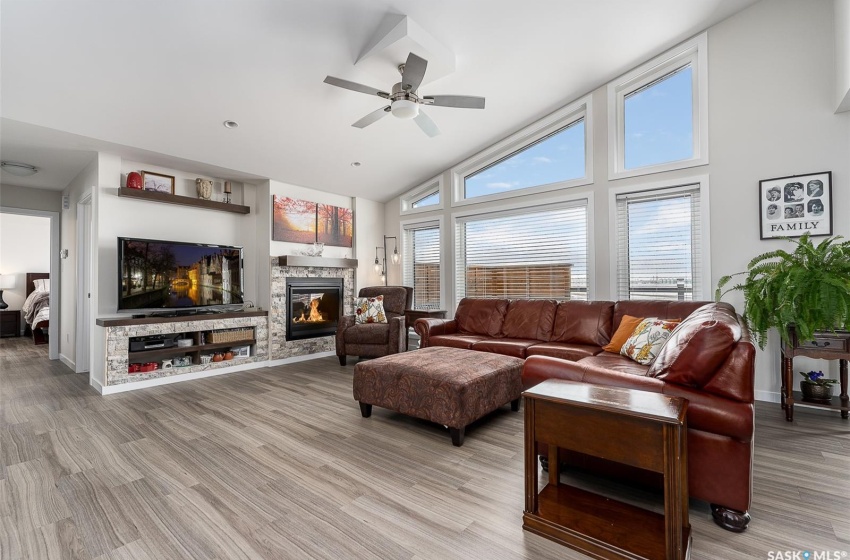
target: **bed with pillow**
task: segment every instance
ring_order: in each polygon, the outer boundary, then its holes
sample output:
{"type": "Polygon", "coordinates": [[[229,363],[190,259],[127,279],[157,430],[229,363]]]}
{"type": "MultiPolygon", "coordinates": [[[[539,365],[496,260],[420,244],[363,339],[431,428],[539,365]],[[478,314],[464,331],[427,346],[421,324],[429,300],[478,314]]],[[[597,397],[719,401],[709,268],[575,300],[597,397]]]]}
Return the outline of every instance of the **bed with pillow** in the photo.
{"type": "Polygon", "coordinates": [[[49,316],[50,282],[49,273],[26,273],[26,292],[27,296],[21,312],[26,325],[25,336],[32,336],[34,344],[48,344],[49,316]]]}

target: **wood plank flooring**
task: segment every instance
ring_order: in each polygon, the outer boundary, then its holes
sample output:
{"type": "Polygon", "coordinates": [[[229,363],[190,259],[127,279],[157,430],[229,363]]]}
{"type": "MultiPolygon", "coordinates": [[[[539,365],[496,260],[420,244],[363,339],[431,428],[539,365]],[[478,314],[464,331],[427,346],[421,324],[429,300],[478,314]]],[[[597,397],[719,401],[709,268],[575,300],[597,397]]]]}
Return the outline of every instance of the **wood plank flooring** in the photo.
{"type": "MultiPolygon", "coordinates": [[[[3,560],[60,558],[89,560],[164,559],[527,559],[584,558],[580,554],[523,531],[522,416],[506,407],[470,428],[462,448],[453,447],[446,429],[377,408],[370,419],[362,419],[351,392],[352,366],[340,367],[334,357],[103,397],[87,386],[87,376],[73,373],[26,339],[1,339],[0,344],[0,556],[3,560]]],[[[850,550],[850,423],[830,414],[798,407],[793,424],[786,424],[777,404],[758,404],[753,516],[749,531],[739,535],[723,531],[711,521],[707,504],[692,500],[693,559],[768,558],[768,550],[850,550]]],[[[586,477],[580,482],[658,509],[658,497],[586,477]]]]}

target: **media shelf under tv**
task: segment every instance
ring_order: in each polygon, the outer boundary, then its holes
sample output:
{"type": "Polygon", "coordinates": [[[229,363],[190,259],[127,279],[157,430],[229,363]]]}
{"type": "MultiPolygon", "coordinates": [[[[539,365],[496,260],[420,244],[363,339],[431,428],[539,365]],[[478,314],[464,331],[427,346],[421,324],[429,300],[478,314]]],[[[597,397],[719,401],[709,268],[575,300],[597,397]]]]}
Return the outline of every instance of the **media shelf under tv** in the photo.
{"type": "Polygon", "coordinates": [[[117,192],[119,196],[171,204],[175,204],[200,208],[223,211],[240,214],[250,214],[250,207],[237,204],[220,202],[161,192],[120,187],[117,192]]]}

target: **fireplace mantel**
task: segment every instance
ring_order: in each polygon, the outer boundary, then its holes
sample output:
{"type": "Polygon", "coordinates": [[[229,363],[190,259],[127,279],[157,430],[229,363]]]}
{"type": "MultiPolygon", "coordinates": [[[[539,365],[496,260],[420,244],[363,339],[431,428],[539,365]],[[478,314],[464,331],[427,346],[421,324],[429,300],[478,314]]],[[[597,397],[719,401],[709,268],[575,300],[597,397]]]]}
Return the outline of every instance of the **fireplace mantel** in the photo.
{"type": "Polygon", "coordinates": [[[299,255],[284,255],[278,257],[278,266],[284,267],[285,266],[339,268],[357,268],[358,263],[357,259],[340,258],[318,257],[299,255]]]}

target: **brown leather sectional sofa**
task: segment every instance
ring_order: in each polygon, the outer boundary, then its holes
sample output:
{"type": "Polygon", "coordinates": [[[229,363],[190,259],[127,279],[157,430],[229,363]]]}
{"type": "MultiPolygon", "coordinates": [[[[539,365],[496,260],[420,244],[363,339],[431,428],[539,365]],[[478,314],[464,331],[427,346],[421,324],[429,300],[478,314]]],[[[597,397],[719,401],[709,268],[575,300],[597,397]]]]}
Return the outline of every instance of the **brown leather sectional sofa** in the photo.
{"type": "MultiPolygon", "coordinates": [[[[715,521],[727,530],[742,531],[748,525],[751,500],[754,415],[754,367],[755,349],[748,330],[732,306],[724,303],[649,301],[576,301],[481,299],[461,300],[453,320],[419,319],[414,326],[421,339],[420,347],[445,346],[500,353],[527,359],[523,371],[523,384],[527,388],[552,377],[596,384],[633,388],[688,398],[688,460],[690,496],[710,502],[715,521]],[[645,367],[626,357],[603,350],[625,315],[683,320],[652,364],[645,367]]],[[[652,478],[646,473],[628,472],[575,453],[569,462],[599,471],[636,478],[645,482],[652,478]]],[[[544,458],[547,450],[539,449],[544,458]]]]}

